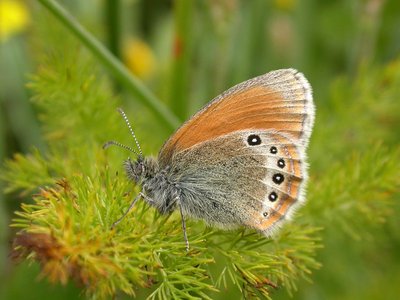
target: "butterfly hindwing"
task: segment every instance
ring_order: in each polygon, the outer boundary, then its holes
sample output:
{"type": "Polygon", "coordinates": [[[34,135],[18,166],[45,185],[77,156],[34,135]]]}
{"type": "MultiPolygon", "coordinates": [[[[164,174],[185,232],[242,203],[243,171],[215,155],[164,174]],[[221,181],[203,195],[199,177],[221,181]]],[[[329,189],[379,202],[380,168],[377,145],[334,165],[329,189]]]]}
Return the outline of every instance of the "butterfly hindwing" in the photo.
{"type": "Polygon", "coordinates": [[[244,131],[238,131],[197,145],[174,156],[171,173],[179,174],[179,178],[176,178],[183,192],[181,205],[185,215],[203,219],[209,223],[225,228],[237,225],[243,225],[257,229],[268,234],[302,201],[301,197],[305,176],[305,170],[302,164],[303,155],[298,145],[294,144],[290,138],[274,131],[248,130],[244,131]],[[249,145],[249,137],[259,137],[259,144],[249,145]],[[277,175],[282,176],[282,180],[272,179],[277,175]]]}

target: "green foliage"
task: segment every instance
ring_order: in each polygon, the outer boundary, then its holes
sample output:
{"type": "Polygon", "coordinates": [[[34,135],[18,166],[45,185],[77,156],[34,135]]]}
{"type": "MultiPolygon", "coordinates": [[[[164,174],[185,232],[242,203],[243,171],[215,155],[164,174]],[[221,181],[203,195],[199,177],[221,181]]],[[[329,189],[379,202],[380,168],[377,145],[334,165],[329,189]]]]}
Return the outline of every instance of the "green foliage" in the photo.
{"type": "MultiPolygon", "coordinates": [[[[33,50],[40,64],[28,83],[46,144],[46,150],[33,149],[27,154],[17,154],[5,163],[0,176],[5,185],[5,192],[29,198],[15,214],[12,225],[16,231],[12,254],[22,260],[39,263],[41,277],[64,284],[75,281],[88,298],[110,298],[121,293],[149,299],[194,298],[217,299],[234,298],[285,298],[292,294],[297,298],[374,299],[378,297],[395,298],[398,294],[400,240],[398,225],[400,180],[398,174],[400,167],[400,60],[374,65],[369,53],[376,53],[377,60],[391,55],[388,24],[398,22],[397,18],[382,19],[383,30],[377,36],[368,34],[377,30],[363,23],[346,31],[338,20],[346,13],[350,20],[362,17],[371,21],[373,16],[348,7],[355,4],[320,4],[308,2],[296,8],[290,6],[274,8],[262,1],[210,4],[191,6],[191,18],[203,20],[203,27],[192,26],[182,3],[176,23],[189,46],[182,61],[176,61],[171,73],[165,72],[151,84],[155,91],[171,101],[170,106],[182,117],[199,108],[199,100],[208,99],[232,84],[249,77],[289,63],[305,72],[315,88],[317,118],[309,152],[311,173],[306,206],[270,240],[251,230],[243,229],[224,231],[207,227],[201,221],[187,220],[187,228],[191,249],[186,253],[179,213],[163,217],[141,201],[113,231],[110,225],[122,215],[138,191],[121,173],[121,162],[128,156],[119,149],[102,150],[101,145],[111,138],[131,145],[129,133],[116,110],[122,101],[127,114],[133,117],[135,129],[145,153],[156,153],[167,134],[162,122],[147,111],[134,97],[131,104],[123,91],[115,98],[109,78],[105,77],[97,62],[64,31],[45,18],[40,21],[42,42],[33,50]],[[305,40],[303,44],[283,39],[282,28],[305,40]],[[332,79],[332,74],[345,65],[354,74],[332,79]],[[263,39],[266,27],[279,32],[268,39],[263,39]],[[363,50],[362,35],[369,45],[363,50]],[[356,45],[349,51],[348,44],[354,40],[356,45]],[[184,108],[185,93],[191,91],[184,108]]],[[[285,6],[284,2],[278,1],[274,5],[285,6]]]]}
{"type": "Polygon", "coordinates": [[[26,157],[19,155],[7,164],[3,178],[8,182],[8,191],[36,192],[33,204],[23,204],[12,225],[20,229],[16,239],[16,254],[42,262],[42,274],[52,280],[66,283],[70,278],[84,284],[88,296],[107,297],[121,291],[134,295],[138,286],[152,289],[149,299],[207,297],[208,292],[217,290],[232,284],[244,294],[268,297],[273,289],[284,286],[290,293],[295,289],[298,278],[310,278],[312,270],[320,266],[314,259],[316,250],[320,247],[320,234],[310,223],[341,228],[355,237],[365,232],[369,224],[382,223],[391,211],[388,205],[400,182],[395,175],[399,168],[398,150],[390,151],[381,146],[374,146],[364,155],[354,153],[345,161],[330,167],[327,171],[330,175],[313,181],[309,195],[311,205],[307,205],[302,217],[288,224],[272,241],[247,230],[226,232],[207,228],[195,221],[188,221],[188,232],[192,250],[186,254],[178,213],[168,217],[160,216],[142,202],[132,212],[115,230],[111,230],[111,225],[127,207],[135,193],[125,178],[115,173],[115,168],[122,160],[121,154],[109,154],[101,149],[102,142],[106,140],[106,135],[119,136],[122,123],[114,109],[117,101],[109,101],[111,97],[108,87],[93,74],[93,66],[85,55],[79,55],[77,51],[73,58],[60,60],[55,54],[40,68],[31,85],[35,92],[35,104],[39,107],[48,143],[48,151],[44,156],[36,151],[26,157]],[[361,216],[354,220],[354,214],[361,216]]]}
{"type": "Polygon", "coordinates": [[[288,226],[276,240],[272,241],[258,234],[241,230],[228,232],[206,228],[204,224],[194,221],[188,221],[188,232],[192,250],[186,254],[179,213],[169,217],[161,216],[142,202],[135,207],[131,214],[113,231],[111,225],[127,207],[135,193],[126,178],[115,173],[124,158],[124,151],[104,151],[101,147],[107,136],[119,137],[124,124],[115,111],[116,101],[109,101],[112,97],[106,84],[93,73],[93,65],[87,57],[77,51],[68,57],[53,55],[40,67],[31,84],[35,94],[34,101],[41,113],[41,118],[49,150],[43,155],[36,151],[27,156],[18,155],[14,160],[8,162],[2,177],[8,183],[7,191],[35,192],[32,204],[22,204],[22,211],[18,212],[12,226],[19,228],[15,243],[15,255],[39,261],[42,266],[42,274],[54,282],[66,283],[70,278],[84,285],[88,295],[103,298],[115,295],[119,290],[134,296],[138,287],[148,287],[151,291],[149,299],[207,297],[207,292],[216,291],[230,282],[245,293],[258,294],[268,297],[273,288],[284,287],[291,292],[299,278],[306,277],[319,265],[313,258],[319,245],[316,229],[310,225],[293,224],[288,226]]]}
{"type": "Polygon", "coordinates": [[[350,154],[348,159],[342,163],[333,165],[327,172],[332,175],[323,178],[312,185],[310,189],[310,193],[315,200],[315,204],[307,207],[307,211],[316,219],[320,219],[321,225],[329,223],[329,227],[335,229],[339,228],[356,239],[360,239],[360,235],[367,234],[370,228],[382,224],[389,217],[392,212],[392,205],[400,186],[399,180],[397,176],[400,165],[399,161],[400,153],[400,147],[391,151],[381,146],[375,146],[363,155],[358,153],[350,154]],[[319,201],[316,199],[324,199],[324,201],[319,201]],[[353,218],[357,215],[356,219],[353,218]]]}
{"type": "Polygon", "coordinates": [[[322,127],[316,126],[313,138],[314,143],[321,146],[311,148],[311,163],[317,174],[330,174],[321,177],[310,186],[310,193],[315,200],[315,204],[306,207],[307,212],[321,219],[321,225],[332,221],[331,228],[340,228],[356,238],[368,232],[371,227],[381,224],[392,214],[392,205],[398,196],[400,181],[397,175],[400,165],[400,149],[398,145],[400,118],[398,114],[400,110],[400,103],[395,100],[400,94],[399,85],[400,81],[399,60],[395,60],[384,68],[361,68],[357,77],[353,80],[341,78],[334,82],[331,89],[332,95],[325,109],[319,111],[316,123],[324,123],[322,127]],[[356,212],[357,218],[353,219],[356,212]]]}

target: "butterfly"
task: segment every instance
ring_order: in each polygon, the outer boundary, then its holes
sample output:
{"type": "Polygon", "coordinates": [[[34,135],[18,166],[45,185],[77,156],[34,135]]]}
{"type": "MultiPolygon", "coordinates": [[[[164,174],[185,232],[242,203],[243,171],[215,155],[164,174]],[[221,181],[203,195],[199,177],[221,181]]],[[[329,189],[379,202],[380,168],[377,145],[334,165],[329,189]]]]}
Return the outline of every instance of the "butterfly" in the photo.
{"type": "Polygon", "coordinates": [[[135,160],[127,159],[123,164],[129,179],[141,186],[141,191],[121,218],[115,222],[114,226],[122,220],[140,198],[163,214],[169,214],[176,210],[180,212],[184,237],[188,251],[189,245],[186,230],[185,218],[189,217],[203,220],[210,225],[225,229],[241,226],[255,229],[264,234],[269,236],[284,223],[305,200],[305,187],[308,176],[306,150],[311,134],[315,116],[315,110],[311,87],[303,74],[294,69],[281,69],[264,74],[236,85],[215,98],[187,121],[165,142],[157,157],[144,157],[141,149],[126,115],[120,110],[136,143],[137,150],[114,141],[108,142],[103,146],[118,145],[138,155],[135,160]]]}

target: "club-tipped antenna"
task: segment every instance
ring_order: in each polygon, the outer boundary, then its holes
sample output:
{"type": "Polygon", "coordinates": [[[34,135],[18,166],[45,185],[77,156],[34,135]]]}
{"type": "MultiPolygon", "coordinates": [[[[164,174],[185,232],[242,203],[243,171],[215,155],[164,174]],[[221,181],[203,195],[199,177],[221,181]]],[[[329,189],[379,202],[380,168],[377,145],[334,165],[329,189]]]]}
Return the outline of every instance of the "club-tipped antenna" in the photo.
{"type": "Polygon", "coordinates": [[[106,149],[112,145],[114,145],[125,149],[131,152],[137,154],[135,155],[139,155],[137,151],[136,151],[132,148],[116,141],[110,141],[106,142],[103,146],[103,149],[106,149]]]}
{"type": "MultiPolygon", "coordinates": [[[[118,111],[124,119],[134,140],[139,151],[139,154],[137,155],[143,156],[141,148],[139,143],[134,132],[126,115],[124,111],[120,108],[118,108],[118,111]]],[[[125,146],[125,149],[130,148],[130,147],[125,146]]],[[[135,150],[134,152],[137,154],[137,153],[135,150]]],[[[121,143],[120,146],[123,146],[121,143]]]]}

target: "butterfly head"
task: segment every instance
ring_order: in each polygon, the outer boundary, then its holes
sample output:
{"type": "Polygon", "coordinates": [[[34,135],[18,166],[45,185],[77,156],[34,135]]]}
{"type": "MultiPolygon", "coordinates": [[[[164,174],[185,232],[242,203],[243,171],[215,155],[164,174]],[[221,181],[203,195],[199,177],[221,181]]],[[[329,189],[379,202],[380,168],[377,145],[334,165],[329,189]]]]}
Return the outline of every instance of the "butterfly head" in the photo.
{"type": "Polygon", "coordinates": [[[142,180],[145,173],[146,169],[144,162],[143,157],[139,156],[137,160],[133,162],[129,157],[128,159],[124,161],[124,167],[126,174],[128,178],[136,183],[140,183],[142,180]]]}
{"type": "Polygon", "coordinates": [[[132,136],[136,144],[137,150],[131,147],[115,141],[109,141],[103,145],[103,149],[105,149],[112,145],[120,147],[125,149],[133,153],[137,156],[137,160],[133,161],[129,158],[124,161],[124,167],[128,178],[136,183],[141,183],[145,177],[147,177],[153,174],[156,164],[155,160],[150,158],[148,159],[143,157],[142,151],[135,134],[127,117],[124,111],[120,107],[118,110],[121,115],[125,121],[132,136]]]}
{"type": "Polygon", "coordinates": [[[138,184],[142,183],[145,180],[150,178],[154,176],[157,171],[157,163],[155,159],[151,157],[145,158],[142,156],[138,156],[138,158],[134,161],[129,158],[124,161],[124,168],[126,172],[128,178],[138,184]]]}

